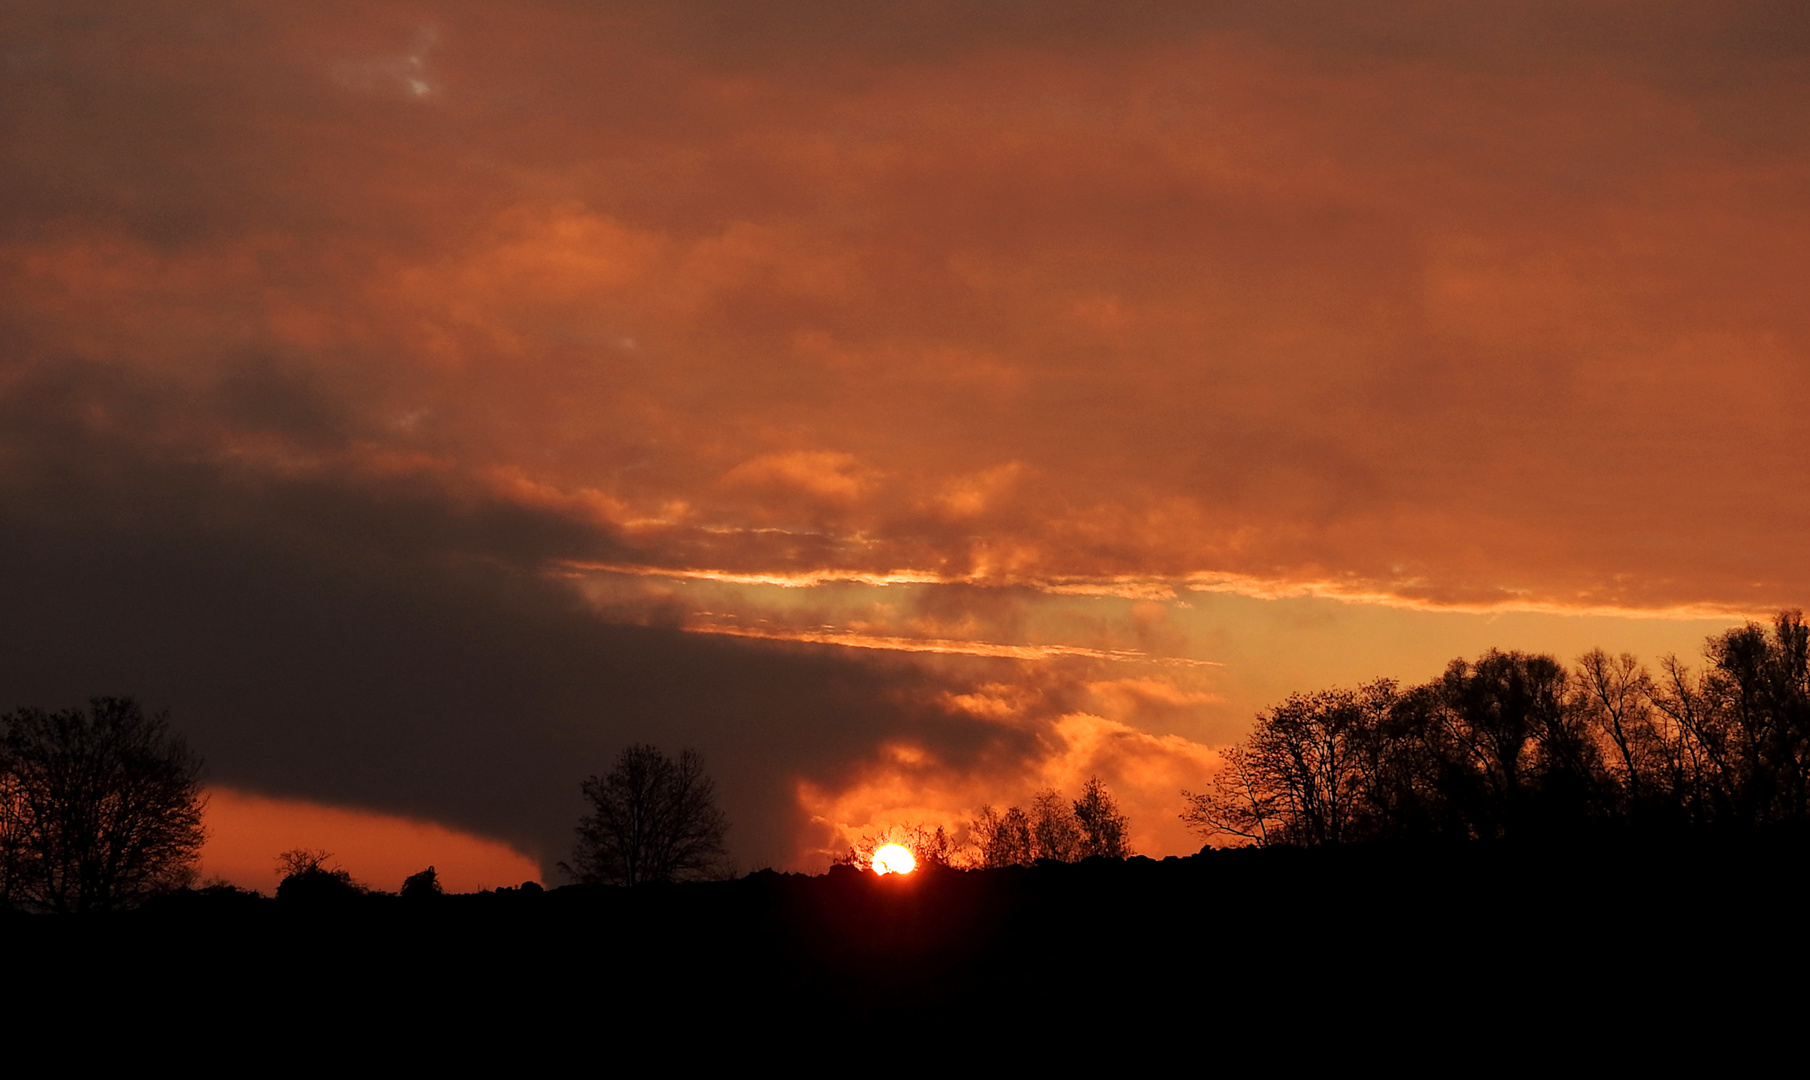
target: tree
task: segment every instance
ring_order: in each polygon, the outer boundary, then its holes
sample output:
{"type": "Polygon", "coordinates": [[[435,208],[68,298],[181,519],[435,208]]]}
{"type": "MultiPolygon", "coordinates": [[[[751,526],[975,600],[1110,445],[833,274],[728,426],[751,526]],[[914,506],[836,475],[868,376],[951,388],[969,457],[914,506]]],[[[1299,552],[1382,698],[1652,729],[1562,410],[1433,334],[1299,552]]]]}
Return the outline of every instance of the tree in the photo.
{"type": "Polygon", "coordinates": [[[348,871],[336,865],[329,867],[328,863],[333,857],[331,853],[321,849],[295,848],[277,855],[278,871],[281,876],[276,892],[278,900],[304,902],[314,904],[343,902],[365,896],[368,890],[353,879],[348,871]]]}
{"type": "Polygon", "coordinates": [[[1379,680],[1353,689],[1291,694],[1284,703],[1258,715],[1247,743],[1223,751],[1224,767],[1215,773],[1210,791],[1200,794],[1182,792],[1188,805],[1181,817],[1206,838],[1232,837],[1262,845],[1327,845],[1373,835],[1397,817],[1418,818],[1415,808],[1422,785],[1418,730],[1403,710],[1394,682],[1379,680]]]}
{"type": "Polygon", "coordinates": [[[1356,689],[1292,695],[1285,704],[1261,714],[1244,744],[1229,748],[1207,794],[1185,792],[1184,821],[1209,837],[1230,836],[1265,844],[1319,845],[1374,840],[1564,835],[1602,828],[1664,830],[1693,826],[1749,827],[1810,820],[1810,628],[1798,611],[1783,611],[1769,627],[1749,623],[1707,638],[1704,669],[1695,673],[1673,656],[1664,657],[1656,678],[1632,656],[1588,651],[1569,672],[1550,656],[1491,650],[1474,662],[1454,659],[1440,678],[1403,690],[1383,680],[1356,689]]]}
{"type": "Polygon", "coordinates": [[[706,774],[702,757],[692,749],[684,749],[675,761],[653,746],[636,744],[622,751],[608,777],[591,776],[581,787],[593,810],[581,820],[573,863],[563,867],[583,883],[633,885],[720,876],[726,868],[724,838],[729,825],[715,802],[713,783],[706,774]]]}
{"type": "Polygon", "coordinates": [[[1080,853],[1083,857],[1097,856],[1122,860],[1130,855],[1127,818],[1119,812],[1115,802],[1097,777],[1092,777],[1084,786],[1082,797],[1073,803],[1073,811],[1081,833],[1080,853]]]}
{"type": "Polygon", "coordinates": [[[409,876],[404,880],[400,892],[401,898],[417,900],[443,896],[443,888],[438,879],[435,867],[431,865],[424,870],[409,876]]]}
{"type": "Polygon", "coordinates": [[[1066,862],[1076,862],[1086,854],[1086,839],[1074,809],[1079,803],[1071,804],[1059,790],[1048,789],[1033,795],[1031,812],[1032,830],[1038,857],[1066,862]]]}
{"type": "Polygon", "coordinates": [[[1071,803],[1057,789],[1046,789],[1032,796],[1030,812],[1013,805],[1002,815],[990,806],[982,806],[978,816],[970,822],[969,833],[979,865],[987,868],[1031,864],[1039,860],[1074,862],[1094,854],[1121,859],[1130,854],[1126,833],[1126,819],[1097,777],[1086,783],[1082,798],[1071,803]]]}
{"type": "Polygon", "coordinates": [[[1550,656],[1490,649],[1474,663],[1453,659],[1439,683],[1440,717],[1457,755],[1451,765],[1468,779],[1458,800],[1478,837],[1502,837],[1563,822],[1581,823],[1588,815],[1601,771],[1600,756],[1566,701],[1567,673],[1561,664],[1550,656]]]}
{"type": "Polygon", "coordinates": [[[327,864],[334,854],[323,849],[296,848],[284,851],[276,857],[278,873],[282,879],[303,875],[322,873],[350,882],[350,873],[338,867],[329,868],[327,864]]]}
{"type": "Polygon", "coordinates": [[[1002,816],[989,805],[982,805],[978,816],[969,826],[970,835],[978,850],[978,857],[981,867],[990,868],[1031,864],[1038,856],[1034,824],[1020,807],[1012,806],[1002,816]]]}
{"type": "Polygon", "coordinates": [[[60,912],[114,909],[191,881],[204,837],[202,825],[201,762],[168,727],[167,714],[146,715],[132,698],[92,698],[89,708],[49,712],[28,708],[0,717],[0,901],[60,912]]]}
{"type": "Polygon", "coordinates": [[[1691,747],[1662,709],[1655,706],[1662,693],[1645,667],[1634,656],[1625,653],[1613,658],[1598,647],[1580,657],[1572,676],[1572,707],[1606,747],[1605,762],[1609,790],[1615,798],[1615,813],[1625,822],[1645,825],[1667,818],[1681,821],[1689,801],[1691,747]]]}
{"type": "Polygon", "coordinates": [[[1225,768],[1215,777],[1212,791],[1201,796],[1183,792],[1190,805],[1182,818],[1209,838],[1226,834],[1262,844],[1332,844],[1344,839],[1360,809],[1366,725],[1392,686],[1291,695],[1285,703],[1259,715],[1247,744],[1224,752],[1225,768]]]}
{"type": "Polygon", "coordinates": [[[1287,842],[1289,822],[1284,806],[1284,789],[1265,770],[1252,751],[1242,746],[1231,746],[1221,752],[1225,765],[1215,773],[1210,791],[1204,793],[1182,792],[1186,807],[1181,816],[1188,826],[1209,842],[1223,836],[1230,836],[1262,846],[1287,842]]]}
{"type": "Polygon", "coordinates": [[[1751,623],[1708,638],[1705,650],[1708,668],[1694,676],[1673,656],[1661,661],[1665,679],[1651,701],[1679,731],[1690,819],[1738,826],[1810,819],[1810,630],[1799,611],[1783,611],[1777,616],[1771,630],[1751,623]]]}

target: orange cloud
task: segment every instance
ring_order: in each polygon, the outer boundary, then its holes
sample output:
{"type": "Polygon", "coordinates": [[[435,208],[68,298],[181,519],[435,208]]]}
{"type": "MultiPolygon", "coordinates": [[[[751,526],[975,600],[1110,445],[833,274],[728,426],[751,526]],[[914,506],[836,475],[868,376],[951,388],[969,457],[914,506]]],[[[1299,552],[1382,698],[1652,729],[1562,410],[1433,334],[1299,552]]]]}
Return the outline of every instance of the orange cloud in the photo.
{"type": "Polygon", "coordinates": [[[1153,736],[1120,722],[1076,712],[1039,725],[1034,752],[1029,755],[988,758],[966,768],[948,763],[925,746],[891,742],[858,768],[852,783],[835,788],[800,780],[796,797],[814,832],[796,858],[802,864],[822,863],[860,839],[911,826],[943,826],[960,842],[965,842],[968,824],[983,805],[1025,804],[1036,791],[1054,788],[1075,797],[1089,778],[1100,777],[1129,818],[1131,844],[1138,853],[1154,856],[1190,853],[1201,846],[1180,820],[1182,789],[1200,787],[1219,761],[1216,751],[1179,736],[1153,736]]]}
{"type": "Polygon", "coordinates": [[[792,489],[827,502],[848,502],[859,496],[869,481],[863,475],[855,458],[849,454],[826,451],[792,451],[794,452],[761,455],[739,464],[724,475],[722,483],[733,486],[740,485],[762,488],[792,489]]]}
{"type": "MultiPolygon", "coordinates": [[[[1288,679],[1364,661],[1418,671],[1430,646],[1380,655],[1357,629],[1309,662],[1291,648],[1325,624],[1395,627],[1376,607],[1452,624],[1469,613],[1558,617],[1721,618],[1804,602],[1810,319],[1805,312],[1810,81],[1773,4],[1656,5],[1633,25],[1618,8],[1505,2],[1440,12],[1355,5],[844,5],[453,3],[425,27],[413,7],[333,4],[275,18],[212,4],[81,18],[26,6],[2,15],[9,163],[0,184],[0,541],[85,558],[68,602],[107,615],[156,583],[168,549],[246,552],[242,581],[304,580],[367,619],[391,586],[444,574],[449,598],[372,649],[520,595],[693,657],[836,657],[838,673],[907,663],[959,734],[875,729],[836,747],[842,766],[876,761],[872,792],[844,805],[837,762],[774,749],[766,775],[808,775],[826,828],[880,819],[882,803],[942,813],[1076,775],[1097,745],[1123,778],[1154,793],[1194,752],[1160,740],[1217,738],[1288,679]],[[978,766],[956,751],[998,734],[996,684],[1017,680],[1042,695],[1040,727],[978,766]],[[1240,597],[1307,615],[1284,637],[1240,597]],[[917,765],[879,753],[880,746],[918,746],[917,765]],[[1345,599],[1362,617],[1305,601],[1345,599]]],[[[580,632],[564,623],[535,650],[497,641],[457,665],[511,687],[576,678],[549,659],[580,632]]],[[[83,640],[62,654],[93,664],[57,688],[80,697],[145,651],[83,640]]],[[[200,642],[238,599],[191,589],[200,642]]],[[[331,640],[318,645],[316,686],[347,667],[331,640]]],[[[417,717],[396,742],[440,739],[417,717]]],[[[498,705],[482,714],[500,732],[520,719],[498,705]]]]}
{"type": "MultiPolygon", "coordinates": [[[[643,522],[650,565],[742,573],[912,574],[1001,583],[1136,579],[1155,590],[1201,574],[1260,595],[1298,590],[1427,606],[1761,610],[1802,588],[1781,527],[1805,511],[1760,474],[1722,468],[1693,447],[1720,444],[1747,461],[1774,460],[1801,422],[1784,404],[1803,367],[1788,239],[1810,223],[1781,186],[1797,158],[1764,159],[1703,129],[1704,104],[1624,63],[1575,69],[1543,59],[1472,69],[1444,43],[1417,62],[1341,68],[1270,30],[1204,25],[1085,55],[951,35],[949,63],[880,65],[831,99],[812,95],[811,76],[719,56],[654,67],[630,62],[615,76],[662,88],[639,136],[575,123],[563,137],[553,192],[464,169],[414,130],[428,113],[503,154],[516,134],[456,91],[520,76],[469,54],[469,13],[436,25],[434,96],[392,115],[326,78],[276,116],[330,144],[371,123],[399,139],[316,195],[342,208],[384,207],[410,234],[314,225],[284,189],[254,226],[224,223],[180,248],[95,219],[40,231],[7,247],[10,318],[42,343],[202,392],[232,381],[245,351],[283,350],[346,419],[337,432],[277,431],[262,417],[208,415],[226,441],[324,436],[374,453],[430,455],[476,477],[508,472],[540,504],[598,505],[612,522],[643,522]],[[1686,509],[1621,494],[1676,485],[1696,493],[1686,509]],[[395,178],[420,168],[437,178],[403,199],[395,178]],[[1737,572],[1717,568],[1730,548],[1756,563],[1737,572]],[[332,113],[340,127],[308,128],[308,108],[332,113]],[[727,108],[736,122],[718,127],[701,110],[727,108]],[[636,198],[599,203],[627,183],[636,198]]],[[[365,55],[429,63],[412,30],[365,55]]],[[[277,183],[251,160],[233,160],[245,191],[277,183]]]]}

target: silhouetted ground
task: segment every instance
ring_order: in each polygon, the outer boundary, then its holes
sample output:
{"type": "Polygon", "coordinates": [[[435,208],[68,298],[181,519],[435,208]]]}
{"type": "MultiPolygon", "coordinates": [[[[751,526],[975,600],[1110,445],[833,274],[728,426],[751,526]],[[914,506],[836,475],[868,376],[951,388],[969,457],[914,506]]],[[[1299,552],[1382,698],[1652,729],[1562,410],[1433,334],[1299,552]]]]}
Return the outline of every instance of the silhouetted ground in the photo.
{"type": "Polygon", "coordinates": [[[678,1040],[693,1051],[770,1054],[892,1029],[959,1053],[1047,1053],[1068,1046],[1194,1041],[1197,1054],[1353,1055],[1448,1067],[1458,1047],[1476,1061],[1503,1059],[1578,1037],[1643,1057],[1692,1034],[1738,1024],[1751,1041],[1798,1028],[1803,1016],[1810,844],[1797,832],[1539,847],[1476,843],[1446,847],[1211,851],[1194,857],[881,877],[842,868],[819,878],[763,872],[733,882],[666,887],[522,889],[406,900],[386,895],[274,900],[225,889],[176,894],[132,912],[96,917],[11,916],[5,924],[14,1001],[75,1002],[98,1014],[140,1007],[200,1015],[229,1029],[444,1038],[519,1041],[524,1054],[588,1031],[606,1057],[617,1038],[678,1040]]]}

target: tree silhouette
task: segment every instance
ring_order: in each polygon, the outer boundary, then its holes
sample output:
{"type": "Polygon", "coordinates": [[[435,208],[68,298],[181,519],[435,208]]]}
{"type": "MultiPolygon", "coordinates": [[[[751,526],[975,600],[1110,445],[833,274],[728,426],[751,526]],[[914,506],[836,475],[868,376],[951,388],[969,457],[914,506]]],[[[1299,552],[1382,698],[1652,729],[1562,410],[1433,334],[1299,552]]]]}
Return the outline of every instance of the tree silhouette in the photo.
{"type": "Polygon", "coordinates": [[[336,868],[329,870],[325,864],[334,857],[332,853],[322,849],[296,848],[282,852],[276,857],[278,873],[284,878],[309,873],[320,872],[343,876],[346,880],[350,880],[349,872],[336,868]]]}
{"type": "Polygon", "coordinates": [[[976,847],[979,866],[989,868],[1030,864],[1039,856],[1035,827],[1031,819],[1020,807],[1012,806],[1002,815],[989,805],[983,805],[969,827],[970,836],[976,847]]]}
{"type": "Polygon", "coordinates": [[[1798,610],[1779,613],[1771,629],[1750,623],[1709,638],[1705,647],[1706,669],[1695,675],[1673,656],[1662,660],[1664,676],[1651,701],[1675,728],[1678,736],[1672,764],[1681,781],[1681,800],[1691,821],[1741,826],[1810,819],[1810,631],[1798,610]]]}
{"type": "Polygon", "coordinates": [[[277,855],[278,869],[282,876],[276,891],[278,900],[301,901],[311,903],[329,903],[342,902],[366,895],[366,887],[353,880],[349,872],[339,867],[326,865],[333,857],[331,853],[320,849],[295,848],[277,855]]]}
{"type": "Polygon", "coordinates": [[[1086,782],[1082,798],[1071,803],[1056,789],[1047,789],[1033,795],[1030,812],[1014,805],[1001,814],[990,806],[981,806],[978,816],[969,823],[969,835],[975,849],[974,858],[980,867],[1028,865],[1039,860],[1073,862],[1095,854],[1118,859],[1129,855],[1126,819],[1097,777],[1086,782]]]}
{"type": "Polygon", "coordinates": [[[1670,810],[1683,786],[1682,760],[1674,754],[1680,745],[1663,723],[1664,713],[1651,703],[1658,692],[1650,675],[1634,656],[1625,653],[1612,658],[1598,647],[1580,657],[1571,682],[1571,706],[1587,726],[1602,733],[1609,746],[1605,755],[1609,786],[1620,795],[1616,813],[1624,819],[1643,823],[1670,810]]]}
{"type": "Polygon", "coordinates": [[[424,899],[437,897],[443,894],[443,888],[438,879],[435,867],[431,865],[424,870],[409,876],[404,880],[399,895],[405,899],[424,899]]]}
{"type": "Polygon", "coordinates": [[[168,727],[166,714],[147,716],[133,699],[93,698],[89,708],[48,712],[27,707],[0,719],[0,901],[60,912],[112,909],[190,882],[203,840],[200,761],[168,727]]]}
{"type": "Polygon", "coordinates": [[[1213,789],[1202,796],[1183,792],[1190,805],[1183,818],[1206,835],[1232,835],[1262,844],[1283,843],[1314,844],[1340,842],[1363,811],[1360,795],[1366,781],[1366,731],[1393,694],[1393,684],[1382,683],[1352,691],[1338,690],[1290,696],[1285,703],[1261,715],[1246,745],[1224,751],[1225,768],[1215,777],[1213,789]]]}
{"type": "Polygon", "coordinates": [[[1283,804],[1287,790],[1273,780],[1252,750],[1244,746],[1231,746],[1222,751],[1223,767],[1214,774],[1210,791],[1199,793],[1182,790],[1185,808],[1180,817],[1206,840],[1229,836],[1261,846],[1282,842],[1289,823],[1283,804]]]}
{"type": "Polygon", "coordinates": [[[1047,789],[1033,796],[1030,817],[1038,857],[1067,862],[1077,861],[1088,853],[1084,830],[1076,815],[1077,803],[1072,804],[1056,789],[1047,789]]]}
{"type": "Polygon", "coordinates": [[[1078,822],[1081,834],[1080,853],[1083,857],[1097,856],[1122,860],[1130,855],[1127,818],[1119,811],[1115,802],[1097,777],[1092,777],[1084,786],[1082,797],[1073,803],[1074,818],[1078,822]]]}
{"type": "Polygon", "coordinates": [[[622,751],[608,777],[591,776],[581,787],[593,810],[581,820],[573,863],[562,867],[584,883],[633,885],[720,876],[727,869],[723,841],[729,825],[715,802],[713,783],[705,772],[702,757],[692,749],[684,749],[675,761],[655,747],[637,744],[622,751]]]}
{"type": "Polygon", "coordinates": [[[1184,820],[1208,838],[1229,837],[1265,844],[1321,845],[1363,840],[1571,835],[1593,829],[1751,828],[1810,821],[1810,630],[1799,611],[1784,611],[1768,627],[1749,623],[1707,638],[1700,672],[1667,655],[1656,678],[1632,656],[1589,651],[1570,672],[1550,656],[1490,650],[1474,662],[1454,659],[1440,678],[1402,691],[1385,679],[1351,690],[1298,694],[1261,715],[1243,745],[1229,748],[1207,794],[1184,793],[1184,820]]]}

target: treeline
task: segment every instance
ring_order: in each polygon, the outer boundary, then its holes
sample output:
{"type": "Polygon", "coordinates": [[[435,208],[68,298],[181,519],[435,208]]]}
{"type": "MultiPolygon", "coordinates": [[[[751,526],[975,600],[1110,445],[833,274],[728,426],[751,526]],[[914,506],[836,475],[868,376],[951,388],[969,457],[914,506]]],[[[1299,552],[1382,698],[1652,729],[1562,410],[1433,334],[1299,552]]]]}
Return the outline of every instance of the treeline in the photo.
{"type": "MultiPolygon", "coordinates": [[[[1756,829],[1776,824],[1810,824],[1810,632],[1800,611],[1788,611],[1767,627],[1750,623],[1711,637],[1697,669],[1668,656],[1654,673],[1632,656],[1591,651],[1569,668],[1551,656],[1492,650],[1474,662],[1456,659],[1438,679],[1405,688],[1390,680],[1292,697],[1261,716],[1204,793],[1185,792],[1184,820],[1211,841],[1316,847],[1363,841],[1756,829]]],[[[200,760],[158,715],[125,698],[95,698],[85,710],[22,709],[0,716],[0,909],[75,912],[114,909],[190,884],[202,842],[200,760]]],[[[582,784],[593,811],[582,820],[570,874],[580,882],[628,884],[728,877],[723,843],[727,825],[700,757],[689,749],[673,759],[651,746],[624,749],[611,773],[582,784]]],[[[1131,856],[1126,818],[1098,777],[1075,800],[1049,789],[1001,812],[984,805],[955,840],[944,827],[909,827],[857,842],[838,862],[867,868],[882,844],[902,844],[922,865],[986,868],[1131,856]]],[[[281,855],[290,892],[341,893],[360,890],[319,851],[281,855]]],[[[438,895],[439,882],[431,866],[404,886],[410,896],[438,895]]]]}
{"type": "Polygon", "coordinates": [[[1669,655],[1654,673],[1632,656],[1591,651],[1569,668],[1551,656],[1492,650],[1474,662],[1454,660],[1440,678],[1406,689],[1389,680],[1292,697],[1260,716],[1248,739],[1225,753],[1225,766],[1206,793],[1185,792],[1185,821],[1210,840],[1311,847],[1360,841],[1570,835],[1586,831],[1672,831],[1702,827],[1747,829],[1810,819],[1810,636],[1800,611],[1788,611],[1767,627],[1750,623],[1707,639],[1704,664],[1695,670],[1669,655]]]}
{"type": "Polygon", "coordinates": [[[879,848],[894,843],[907,849],[919,865],[971,869],[1029,866],[1039,861],[1076,862],[1092,857],[1123,859],[1133,854],[1128,837],[1128,821],[1098,776],[1086,781],[1080,798],[1072,801],[1055,788],[1034,793],[1028,809],[1013,804],[1003,812],[985,804],[967,826],[965,839],[957,842],[944,826],[911,825],[893,829],[885,835],[863,837],[833,862],[863,868],[870,867],[879,848]]]}

